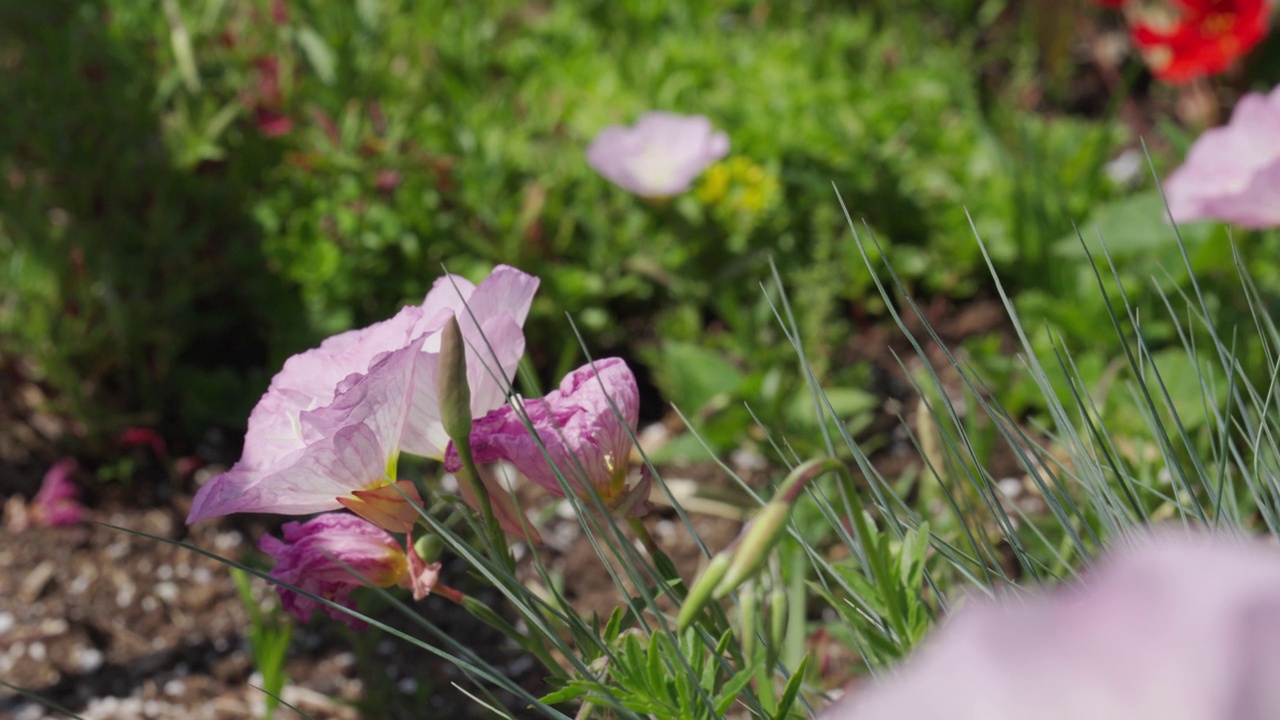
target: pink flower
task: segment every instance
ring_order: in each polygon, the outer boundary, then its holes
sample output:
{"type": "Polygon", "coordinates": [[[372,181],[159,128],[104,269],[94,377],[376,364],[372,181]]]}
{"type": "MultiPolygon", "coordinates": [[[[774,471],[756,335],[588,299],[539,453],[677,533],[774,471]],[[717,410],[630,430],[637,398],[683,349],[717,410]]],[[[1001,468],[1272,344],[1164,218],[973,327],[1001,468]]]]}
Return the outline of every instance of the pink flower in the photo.
{"type": "Polygon", "coordinates": [[[1252,228],[1280,227],[1280,86],[1268,95],[1248,94],[1239,101],[1228,124],[1205,132],[1193,145],[1183,166],[1174,172],[1164,184],[1172,218],[1178,222],[1217,220],[1252,228]]]}
{"type": "Polygon", "coordinates": [[[930,720],[943,717],[959,720],[1026,720],[1177,718],[1185,720],[1258,719],[1280,717],[1280,581],[1280,556],[1273,550],[1231,540],[1159,535],[1115,556],[1079,585],[1020,600],[976,603],[959,611],[896,675],[865,691],[857,691],[822,715],[823,720],[930,720]]]}
{"type": "MultiPolygon", "coordinates": [[[[564,495],[556,469],[582,498],[589,497],[587,487],[593,488],[608,508],[619,513],[636,512],[647,498],[648,483],[645,479],[631,487],[627,483],[629,459],[639,412],[638,390],[634,376],[623,360],[608,357],[574,371],[564,378],[559,388],[543,398],[515,402],[493,411],[476,422],[470,439],[477,464],[508,460],[532,481],[555,495],[564,495]],[[531,433],[526,418],[538,435],[531,433]]],[[[456,471],[462,467],[457,451],[450,445],[445,461],[447,470],[456,471]]]]}
{"type": "MultiPolygon", "coordinates": [[[[243,454],[237,464],[198,490],[187,523],[236,512],[307,514],[346,507],[392,531],[405,532],[418,514],[392,486],[399,452],[441,458],[448,439],[440,422],[436,382],[441,327],[456,313],[467,345],[468,375],[473,415],[480,416],[502,404],[510,378],[525,348],[522,328],[539,280],[509,267],[499,266],[479,287],[461,278],[452,275],[438,280],[421,306],[405,307],[392,319],[327,339],[320,347],[290,358],[250,416],[243,454]]],[[[417,495],[410,482],[398,486],[414,500],[417,495]]]]}
{"type": "Polygon", "coordinates": [[[79,489],[71,479],[78,467],[74,459],[68,458],[59,461],[53,465],[44,477],[40,488],[28,508],[28,514],[31,524],[47,527],[56,527],[74,525],[81,521],[86,510],[78,501],[79,489]]]}
{"type": "MultiPolygon", "coordinates": [[[[318,516],[306,522],[290,522],[283,526],[283,541],[267,534],[259,540],[259,549],[272,556],[276,564],[270,574],[273,578],[355,610],[351,592],[363,586],[389,587],[400,586],[412,589],[415,601],[427,596],[437,582],[441,563],[424,563],[413,551],[411,540],[404,548],[386,531],[358,517],[342,513],[331,513],[318,516]]],[[[277,586],[283,608],[305,622],[319,609],[359,630],[365,627],[364,623],[343,612],[281,586],[277,586]]]]}
{"type": "Polygon", "coordinates": [[[683,193],[705,169],[728,153],[730,143],[726,134],[715,131],[709,119],[702,116],[685,116],[664,112],[650,112],[639,119],[632,128],[613,126],[601,130],[586,151],[587,162],[602,176],[629,191],[645,197],[667,197],[683,193]]]}

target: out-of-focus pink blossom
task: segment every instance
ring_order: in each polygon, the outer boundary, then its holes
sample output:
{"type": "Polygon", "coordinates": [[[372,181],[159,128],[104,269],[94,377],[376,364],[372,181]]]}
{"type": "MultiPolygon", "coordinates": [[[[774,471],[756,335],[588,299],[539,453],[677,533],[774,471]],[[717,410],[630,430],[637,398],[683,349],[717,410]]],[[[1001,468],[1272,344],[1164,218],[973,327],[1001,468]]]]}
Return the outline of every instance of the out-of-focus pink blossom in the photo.
{"type": "Polygon", "coordinates": [[[633,127],[610,126],[600,131],[586,151],[587,162],[602,176],[629,191],[644,197],[670,197],[687,191],[692,183],[705,169],[728,153],[730,141],[725,133],[715,131],[710,120],[702,116],[687,116],[664,112],[650,112],[639,119],[633,127]]]}
{"type": "Polygon", "coordinates": [[[280,75],[281,71],[279,59],[275,56],[265,56],[255,62],[256,82],[252,90],[246,93],[245,104],[253,113],[255,124],[263,136],[273,138],[288,134],[293,129],[293,120],[284,111],[285,100],[281,88],[280,75]]]}
{"type": "Polygon", "coordinates": [[[993,602],[978,601],[961,609],[904,667],[877,687],[856,691],[822,715],[823,720],[1080,720],[1124,720],[1170,718],[1185,720],[1263,720],[1280,716],[1280,555],[1274,549],[1250,545],[1246,541],[1194,536],[1156,536],[1112,557],[1079,585],[1036,596],[993,602]]]}
{"type": "Polygon", "coordinates": [[[157,458],[166,458],[168,454],[167,445],[163,437],[153,429],[144,427],[130,427],[121,432],[117,439],[119,445],[127,448],[148,446],[157,458]]]}
{"type": "Polygon", "coordinates": [[[71,479],[79,467],[74,459],[66,458],[55,463],[45,475],[40,489],[34,497],[27,509],[30,523],[37,526],[52,527],[70,526],[81,522],[86,511],[79,501],[79,489],[71,479]]]}
{"type": "MultiPolygon", "coordinates": [[[[236,465],[198,490],[187,523],[236,512],[308,514],[345,506],[393,531],[405,532],[417,517],[417,511],[391,486],[399,452],[440,458],[449,439],[440,423],[436,381],[441,327],[456,314],[467,346],[468,377],[473,415],[480,416],[502,404],[508,382],[525,348],[522,327],[539,280],[512,268],[501,265],[478,287],[455,275],[439,279],[421,306],[406,307],[387,321],[329,338],[320,347],[290,358],[251,414],[242,457],[236,465]]],[[[416,496],[410,483],[400,483],[401,490],[416,496]]]]}
{"type": "MultiPolygon", "coordinates": [[[[368,586],[384,587],[402,586],[413,590],[415,601],[429,595],[437,580],[441,566],[439,562],[425,563],[413,552],[411,543],[403,547],[386,531],[358,517],[342,513],[328,513],[304,522],[290,522],[283,525],[283,541],[267,534],[259,540],[259,549],[272,556],[276,564],[270,574],[273,578],[349,608],[356,608],[351,594],[357,587],[368,586]]],[[[319,609],[359,630],[365,627],[364,623],[343,612],[283,587],[277,587],[283,608],[305,622],[319,609]]]]}
{"type": "Polygon", "coordinates": [[[1268,95],[1248,94],[1239,101],[1228,124],[1205,132],[1194,143],[1184,164],[1171,175],[1164,186],[1173,220],[1180,222],[1217,220],[1252,228],[1280,227],[1280,86],[1268,95]]]}
{"type": "MultiPolygon", "coordinates": [[[[638,420],[639,398],[635,377],[624,361],[618,358],[606,358],[566,375],[559,388],[542,398],[513,402],[476,421],[470,441],[477,464],[507,460],[529,479],[555,495],[564,495],[555,470],[583,497],[589,497],[587,488],[592,487],[609,509],[622,513],[638,511],[647,497],[648,485],[644,480],[628,487],[627,479],[632,439],[638,420]],[[527,421],[537,433],[531,433],[527,421]]],[[[460,458],[452,446],[446,456],[446,468],[454,472],[461,468],[460,458]]]]}

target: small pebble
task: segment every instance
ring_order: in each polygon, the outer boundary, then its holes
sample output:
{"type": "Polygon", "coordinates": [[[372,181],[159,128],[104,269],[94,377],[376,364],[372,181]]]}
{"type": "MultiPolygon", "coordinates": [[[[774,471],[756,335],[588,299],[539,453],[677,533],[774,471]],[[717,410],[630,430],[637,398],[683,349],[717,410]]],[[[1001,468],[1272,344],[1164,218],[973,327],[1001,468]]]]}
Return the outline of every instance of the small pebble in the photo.
{"type": "Polygon", "coordinates": [[[9,632],[15,626],[16,622],[14,615],[9,612],[0,612],[0,635],[9,632]]]}
{"type": "Polygon", "coordinates": [[[998,488],[1005,497],[1012,499],[1016,499],[1023,492],[1023,485],[1020,479],[1012,477],[1005,477],[996,482],[998,488]]]}
{"type": "Polygon", "coordinates": [[[32,643],[28,649],[27,654],[30,659],[39,662],[43,662],[47,656],[47,650],[45,644],[37,641],[32,643]]]}
{"type": "Polygon", "coordinates": [[[154,588],[155,595],[167,603],[172,604],[178,599],[179,592],[176,583],[165,581],[156,584],[154,588]]]}
{"type": "Polygon", "coordinates": [[[398,690],[403,694],[410,695],[416,692],[418,688],[418,681],[412,677],[403,677],[396,684],[398,690]]]}
{"type": "Polygon", "coordinates": [[[185,690],[185,684],[183,681],[176,679],[172,679],[165,683],[163,690],[164,694],[171,697],[176,697],[182,694],[185,690]]]}
{"type": "Polygon", "coordinates": [[[91,673],[96,671],[103,665],[104,659],[103,653],[95,648],[86,648],[79,651],[76,663],[77,669],[84,673],[91,673]]]}

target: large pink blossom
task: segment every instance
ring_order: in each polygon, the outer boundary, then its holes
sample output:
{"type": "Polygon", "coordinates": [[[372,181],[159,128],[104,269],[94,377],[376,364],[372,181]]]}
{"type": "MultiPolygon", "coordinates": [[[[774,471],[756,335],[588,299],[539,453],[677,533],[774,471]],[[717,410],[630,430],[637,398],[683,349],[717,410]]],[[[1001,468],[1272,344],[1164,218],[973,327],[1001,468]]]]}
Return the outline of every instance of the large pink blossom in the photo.
{"type": "Polygon", "coordinates": [[[1205,132],[1194,143],[1184,164],[1169,177],[1164,186],[1174,221],[1218,220],[1252,228],[1280,227],[1280,86],[1267,95],[1248,94],[1239,101],[1228,124],[1205,132]]]}
{"type": "MultiPolygon", "coordinates": [[[[454,275],[439,279],[421,306],[405,307],[392,319],[327,339],[320,347],[290,358],[251,414],[242,457],[230,470],[209,481],[196,495],[187,523],[235,512],[307,514],[346,506],[389,529],[402,532],[412,523],[417,511],[401,502],[404,496],[391,487],[399,452],[441,458],[448,439],[440,422],[436,383],[441,329],[450,317],[457,316],[467,348],[468,374],[473,415],[479,416],[502,404],[509,381],[524,350],[523,326],[538,279],[502,265],[477,287],[454,275]]],[[[412,484],[401,482],[400,489],[413,495],[412,484]]]]}
{"type": "Polygon", "coordinates": [[[685,116],[667,112],[650,112],[641,117],[633,127],[610,126],[600,131],[586,151],[587,162],[602,176],[631,192],[646,197],[667,197],[683,193],[705,169],[728,153],[729,141],[725,133],[715,131],[710,120],[702,116],[685,116]]]}
{"type": "Polygon", "coordinates": [[[878,687],[859,689],[822,715],[823,720],[1078,720],[1125,720],[1167,718],[1186,720],[1263,720],[1280,716],[1280,552],[1238,540],[1163,535],[1118,554],[1074,586],[1026,598],[1008,598],[1001,602],[976,601],[958,611],[895,676],[887,676],[878,687]]]}
{"type": "MultiPolygon", "coordinates": [[[[556,495],[564,495],[557,470],[579,496],[589,497],[591,487],[608,507],[619,512],[634,512],[647,496],[648,482],[628,484],[629,458],[639,414],[639,394],[634,375],[622,359],[608,357],[578,369],[566,376],[558,389],[541,398],[513,402],[476,421],[470,440],[477,464],[508,460],[531,481],[556,495]]],[[[454,472],[462,467],[457,451],[451,445],[446,456],[446,468],[454,472]]]]}
{"type": "MultiPolygon", "coordinates": [[[[259,549],[273,557],[276,564],[270,574],[273,578],[349,608],[356,608],[350,593],[363,586],[389,587],[400,586],[412,589],[416,601],[429,594],[438,579],[441,563],[425,563],[415,555],[411,542],[402,546],[386,531],[358,517],[344,513],[328,513],[304,522],[290,522],[283,525],[283,541],[267,534],[259,540],[259,549]]],[[[365,624],[346,613],[283,587],[277,587],[283,608],[305,622],[319,609],[359,630],[365,624]]]]}

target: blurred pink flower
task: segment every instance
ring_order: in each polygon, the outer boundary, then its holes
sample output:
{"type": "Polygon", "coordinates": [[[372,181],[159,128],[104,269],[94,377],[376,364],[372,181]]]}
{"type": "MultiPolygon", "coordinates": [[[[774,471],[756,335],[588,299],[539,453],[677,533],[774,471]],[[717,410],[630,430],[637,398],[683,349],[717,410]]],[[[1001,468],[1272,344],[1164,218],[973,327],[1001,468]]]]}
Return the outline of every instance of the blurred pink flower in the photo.
{"type": "Polygon", "coordinates": [[[145,446],[150,448],[156,458],[168,458],[167,445],[163,437],[153,429],[144,427],[129,427],[121,432],[116,441],[118,445],[126,448],[141,447],[145,446]]]}
{"type": "MultiPolygon", "coordinates": [[[[618,513],[635,513],[646,503],[648,490],[647,474],[635,485],[627,486],[629,460],[639,413],[639,395],[634,375],[622,359],[608,357],[566,375],[559,388],[542,398],[512,402],[476,421],[470,440],[477,464],[507,460],[534,483],[556,495],[563,495],[556,468],[581,497],[589,497],[587,487],[592,487],[607,507],[618,513]],[[536,438],[526,424],[526,419],[537,432],[536,438]]],[[[445,461],[447,470],[456,471],[462,467],[457,451],[450,445],[445,461]]]]}
{"type": "Polygon", "coordinates": [[[1156,535],[1106,561],[1079,585],[1024,599],[1009,598],[1000,603],[977,601],[961,610],[894,676],[887,676],[879,686],[857,691],[822,714],[823,720],[1027,720],[1123,720],[1167,718],[1186,720],[1259,720],[1280,717],[1280,557],[1275,550],[1223,538],[1156,535]]]}
{"type": "Polygon", "coordinates": [[[1205,132],[1194,143],[1184,164],[1169,177],[1164,186],[1173,219],[1178,222],[1217,220],[1252,228],[1280,227],[1280,85],[1267,96],[1255,93],[1245,95],[1238,103],[1228,124],[1205,132]]]}
{"type": "MultiPolygon", "coordinates": [[[[439,279],[421,306],[409,306],[387,321],[332,337],[316,348],[290,358],[251,414],[242,457],[229,471],[214,478],[197,492],[187,523],[236,512],[307,514],[345,506],[392,531],[404,532],[418,514],[391,485],[399,452],[441,458],[448,439],[439,418],[436,382],[441,327],[456,313],[467,345],[468,374],[473,414],[478,417],[503,404],[509,380],[525,348],[522,327],[539,280],[512,268],[501,265],[478,287],[455,275],[439,279]]],[[[415,497],[411,482],[400,482],[401,489],[415,497]]]]}
{"type": "Polygon", "coordinates": [[[600,131],[588,148],[586,154],[588,163],[602,176],[629,191],[644,197],[669,197],[685,192],[694,181],[708,166],[727,155],[730,141],[725,133],[715,131],[709,119],[702,116],[686,116],[665,112],[651,112],[642,116],[633,127],[610,126],[600,131]]]}
{"type": "MultiPolygon", "coordinates": [[[[358,517],[342,513],[328,513],[304,522],[290,522],[283,526],[283,541],[267,534],[259,540],[259,549],[272,556],[276,564],[270,574],[273,578],[355,610],[351,592],[363,586],[389,587],[400,586],[412,589],[416,601],[428,596],[438,579],[441,564],[424,562],[415,555],[410,540],[404,548],[386,531],[358,517]]],[[[364,623],[337,609],[325,605],[284,587],[277,586],[283,608],[305,622],[319,609],[359,630],[365,627],[364,623]]]]}
{"type": "Polygon", "coordinates": [[[78,501],[79,489],[71,479],[79,467],[74,459],[66,458],[55,463],[44,476],[41,487],[27,508],[30,523],[37,526],[52,527],[70,526],[81,522],[86,511],[78,501]]]}

